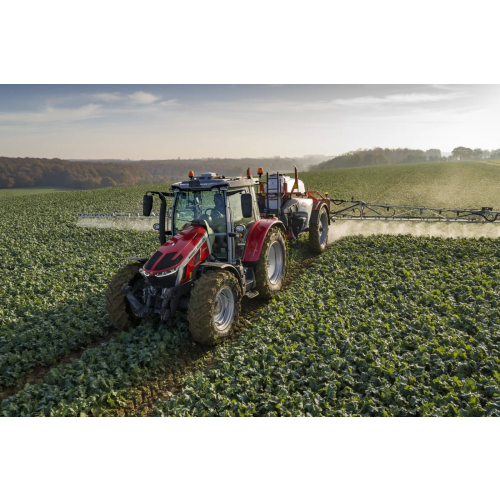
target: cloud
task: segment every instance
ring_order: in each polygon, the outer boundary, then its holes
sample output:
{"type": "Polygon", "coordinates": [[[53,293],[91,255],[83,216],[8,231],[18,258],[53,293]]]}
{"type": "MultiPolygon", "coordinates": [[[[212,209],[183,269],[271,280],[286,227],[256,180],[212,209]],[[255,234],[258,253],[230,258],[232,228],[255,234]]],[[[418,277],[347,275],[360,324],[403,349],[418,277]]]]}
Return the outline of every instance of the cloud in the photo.
{"type": "Polygon", "coordinates": [[[159,97],[153,95],[153,94],[142,91],[137,91],[133,93],[128,95],[128,99],[135,104],[139,104],[146,105],[151,104],[160,99],[159,98],[159,97]]]}
{"type": "Polygon", "coordinates": [[[14,123],[23,124],[59,122],[67,122],[85,120],[95,118],[101,116],[101,105],[97,104],[89,104],[78,108],[58,108],[48,107],[38,112],[0,112],[0,123],[14,123]]]}
{"type": "Polygon", "coordinates": [[[450,92],[448,93],[420,93],[398,94],[392,94],[380,97],[374,96],[364,96],[345,99],[336,99],[330,102],[333,104],[340,106],[354,106],[375,105],[398,104],[421,104],[426,103],[439,102],[454,99],[463,96],[463,92],[450,92]]]}
{"type": "Polygon", "coordinates": [[[241,99],[237,101],[215,101],[205,102],[198,108],[198,112],[205,111],[221,113],[225,112],[230,113],[271,114],[313,113],[329,112],[341,109],[350,109],[359,108],[376,107],[414,106],[453,100],[465,96],[463,91],[449,91],[448,92],[424,93],[396,93],[383,96],[375,96],[371,95],[354,97],[340,98],[329,100],[312,100],[302,101],[250,99],[241,99]]]}
{"type": "Polygon", "coordinates": [[[174,107],[179,105],[179,101],[176,99],[169,99],[171,100],[166,100],[159,103],[160,106],[165,107],[174,107]]]}
{"type": "Polygon", "coordinates": [[[119,93],[118,92],[112,93],[107,93],[103,92],[105,93],[98,93],[92,94],[89,96],[93,101],[114,102],[121,100],[124,97],[119,93]]]}

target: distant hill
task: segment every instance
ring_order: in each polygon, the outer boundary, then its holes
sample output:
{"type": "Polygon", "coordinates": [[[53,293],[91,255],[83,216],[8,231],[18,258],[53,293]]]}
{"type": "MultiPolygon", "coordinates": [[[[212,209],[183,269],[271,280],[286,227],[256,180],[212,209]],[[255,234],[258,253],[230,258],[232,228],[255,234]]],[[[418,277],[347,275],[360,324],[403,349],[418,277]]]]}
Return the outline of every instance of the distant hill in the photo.
{"type": "Polygon", "coordinates": [[[490,160],[500,159],[500,149],[487,150],[483,150],[479,148],[473,149],[465,147],[457,147],[450,153],[443,153],[438,149],[430,149],[426,151],[417,149],[400,148],[396,149],[381,148],[365,149],[360,149],[346,153],[312,167],[311,170],[326,170],[338,168],[399,164],[409,164],[448,161],[467,161],[490,160]]]}
{"type": "Polygon", "coordinates": [[[417,149],[400,148],[396,149],[378,148],[372,149],[362,149],[349,152],[312,167],[311,170],[321,170],[339,168],[382,165],[399,164],[420,163],[428,161],[439,161],[443,160],[440,149],[432,149],[425,151],[417,149]]]}
{"type": "Polygon", "coordinates": [[[74,162],[58,159],[20,158],[14,158],[0,157],[0,188],[25,188],[50,186],[77,189],[85,189],[142,184],[150,183],[154,180],[152,175],[135,164],[125,164],[86,162],[74,162]]]}

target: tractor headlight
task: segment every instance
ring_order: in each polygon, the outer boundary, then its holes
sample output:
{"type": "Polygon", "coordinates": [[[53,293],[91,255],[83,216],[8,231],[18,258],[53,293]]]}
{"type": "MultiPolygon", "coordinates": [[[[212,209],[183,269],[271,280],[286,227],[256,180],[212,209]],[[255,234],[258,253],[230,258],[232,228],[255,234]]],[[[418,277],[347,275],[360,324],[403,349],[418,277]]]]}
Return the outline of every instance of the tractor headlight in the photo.
{"type": "Polygon", "coordinates": [[[150,273],[147,271],[146,271],[142,268],[139,269],[140,274],[141,274],[145,277],[149,277],[151,273],[150,273]]]}
{"type": "Polygon", "coordinates": [[[163,272],[160,273],[154,276],[157,278],[161,278],[173,275],[173,274],[177,273],[178,269],[179,268],[176,268],[163,272]]]}

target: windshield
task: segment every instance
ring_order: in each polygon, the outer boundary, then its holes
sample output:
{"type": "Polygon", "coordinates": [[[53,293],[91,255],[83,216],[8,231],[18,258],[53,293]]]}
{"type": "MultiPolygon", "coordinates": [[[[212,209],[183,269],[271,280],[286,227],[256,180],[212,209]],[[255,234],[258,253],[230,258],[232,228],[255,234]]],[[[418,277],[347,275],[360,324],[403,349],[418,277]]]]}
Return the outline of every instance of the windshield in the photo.
{"type": "Polygon", "coordinates": [[[173,228],[175,234],[181,231],[190,222],[196,219],[206,221],[209,228],[209,235],[212,246],[212,252],[215,257],[223,260],[227,260],[227,234],[226,213],[223,193],[216,191],[182,191],[177,194],[175,207],[173,228]]]}

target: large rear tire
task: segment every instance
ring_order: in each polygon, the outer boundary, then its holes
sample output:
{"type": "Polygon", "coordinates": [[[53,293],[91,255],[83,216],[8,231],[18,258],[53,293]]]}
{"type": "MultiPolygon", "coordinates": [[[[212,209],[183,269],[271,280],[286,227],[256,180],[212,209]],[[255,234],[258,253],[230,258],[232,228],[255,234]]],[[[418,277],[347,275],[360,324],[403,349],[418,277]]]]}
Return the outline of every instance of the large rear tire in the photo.
{"type": "Polygon", "coordinates": [[[188,321],[192,340],[203,345],[214,345],[218,343],[224,338],[230,336],[233,332],[240,316],[242,292],[240,284],[237,278],[230,271],[208,271],[196,281],[189,300],[188,313],[188,321]]]}
{"type": "Polygon", "coordinates": [[[106,294],[106,307],[110,320],[115,327],[121,331],[125,331],[139,323],[140,319],[133,315],[122,291],[122,287],[126,284],[131,285],[137,281],[140,277],[139,270],[143,265],[139,263],[131,263],[119,270],[112,279],[108,286],[106,294]]]}
{"type": "Polygon", "coordinates": [[[317,223],[313,224],[310,224],[309,231],[309,246],[311,251],[316,254],[320,254],[325,251],[328,241],[328,231],[329,227],[328,222],[328,212],[326,207],[322,206],[319,211],[317,223]]]}
{"type": "Polygon", "coordinates": [[[256,289],[262,298],[267,299],[273,296],[282,289],[286,275],[287,265],[287,250],[285,238],[283,233],[278,227],[271,227],[266,236],[256,268],[256,289]]]}

